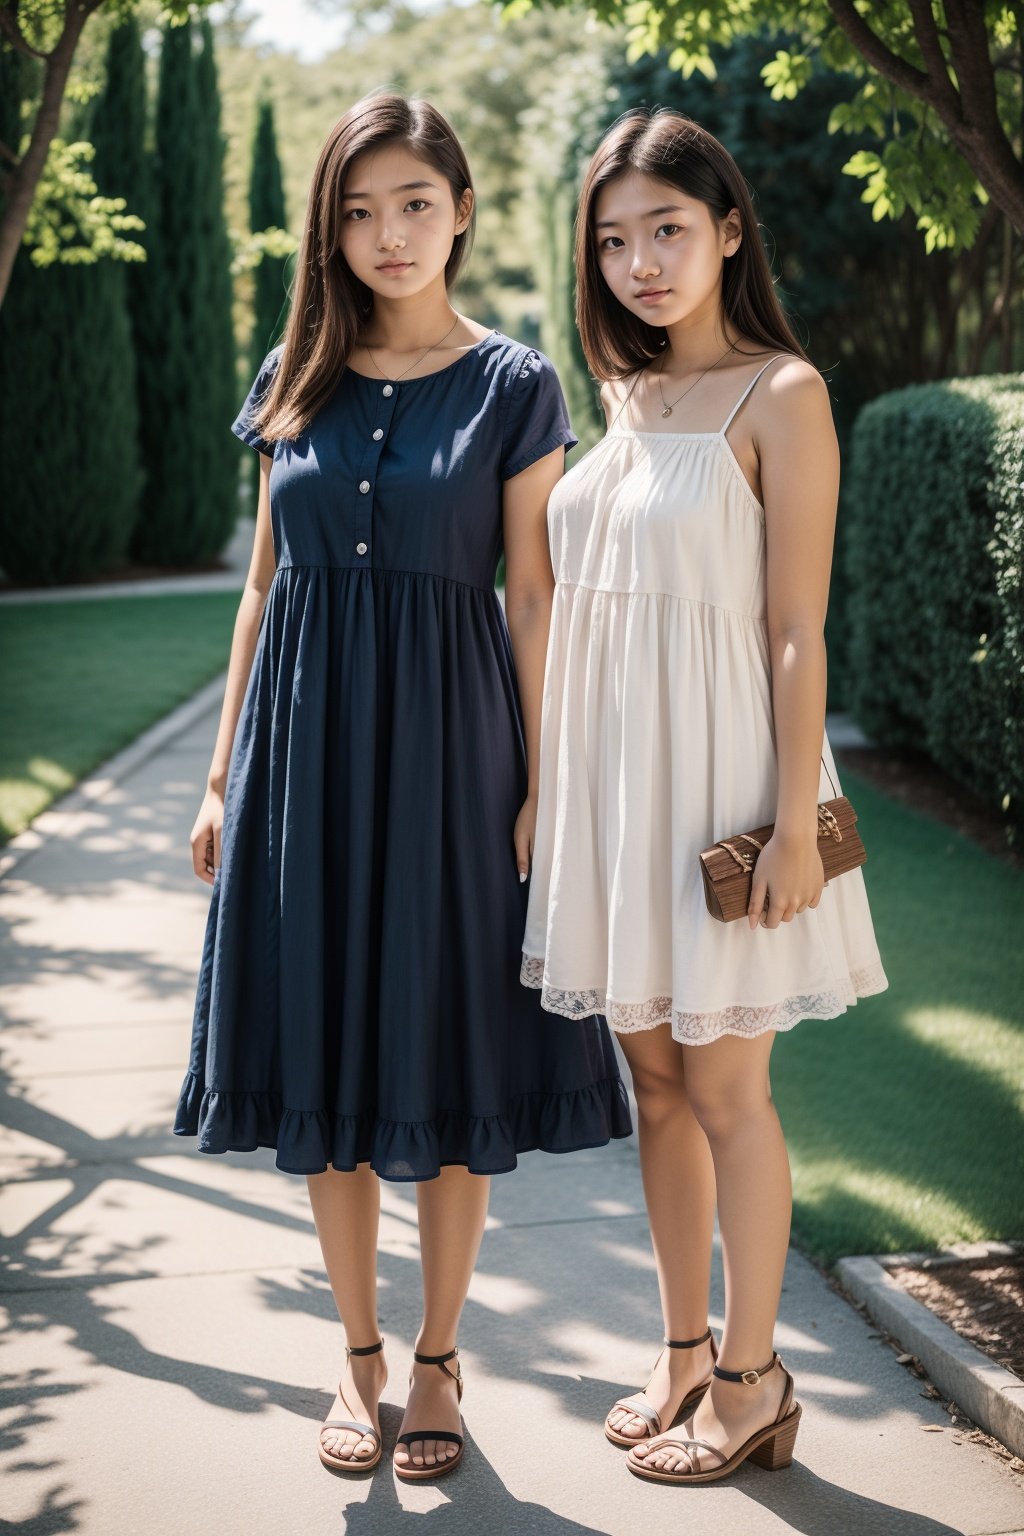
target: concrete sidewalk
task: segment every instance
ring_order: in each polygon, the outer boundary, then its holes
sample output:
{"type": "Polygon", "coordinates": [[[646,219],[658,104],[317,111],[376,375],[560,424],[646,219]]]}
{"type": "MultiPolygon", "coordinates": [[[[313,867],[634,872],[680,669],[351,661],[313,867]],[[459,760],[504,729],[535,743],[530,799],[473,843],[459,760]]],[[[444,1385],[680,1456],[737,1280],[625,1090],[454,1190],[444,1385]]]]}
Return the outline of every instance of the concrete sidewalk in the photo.
{"type": "MultiPolygon", "coordinates": [[[[682,1491],[631,1479],[599,1428],[610,1401],[642,1384],[659,1347],[660,1322],[634,1142],[562,1158],[533,1154],[494,1184],[492,1215],[462,1326],[466,1463],[452,1478],[422,1489],[398,1484],[385,1464],[370,1481],[340,1480],[321,1469],[314,1446],[344,1354],[302,1181],[274,1170],[272,1153],[207,1159],[168,1131],[186,1061],[193,990],[208,891],[191,877],[187,845],[216,726],[216,706],[62,825],[58,809],[43,841],[0,882],[0,961],[6,1022],[0,1041],[3,1097],[0,1216],[8,1254],[0,1474],[2,1530],[138,1536],[401,1532],[653,1536],[700,1528],[718,1536],[868,1536],[1024,1532],[1023,1486],[987,1448],[955,1439],[946,1416],[806,1260],[791,1254],[777,1338],[805,1409],[794,1468],[774,1475],[748,1467],[723,1485],[682,1491]]],[[[381,1417],[389,1450],[399,1423],[418,1305],[414,1190],[384,1185],[381,1311],[391,1373],[381,1417]]],[[[716,1264],[712,1323],[722,1323],[721,1267],[716,1264]]]]}

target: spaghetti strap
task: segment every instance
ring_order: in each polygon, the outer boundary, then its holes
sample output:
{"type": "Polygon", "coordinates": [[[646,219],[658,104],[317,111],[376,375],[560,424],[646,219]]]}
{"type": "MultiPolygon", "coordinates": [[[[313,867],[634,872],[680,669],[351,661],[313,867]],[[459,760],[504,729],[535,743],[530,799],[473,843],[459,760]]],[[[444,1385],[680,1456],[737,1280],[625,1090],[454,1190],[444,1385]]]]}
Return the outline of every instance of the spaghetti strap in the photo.
{"type": "Polygon", "coordinates": [[[724,437],[735,416],[765,370],[779,357],[788,356],[792,354],[779,353],[768,359],[745,388],[733,407],[724,425],[719,429],[720,435],[724,437]]]}

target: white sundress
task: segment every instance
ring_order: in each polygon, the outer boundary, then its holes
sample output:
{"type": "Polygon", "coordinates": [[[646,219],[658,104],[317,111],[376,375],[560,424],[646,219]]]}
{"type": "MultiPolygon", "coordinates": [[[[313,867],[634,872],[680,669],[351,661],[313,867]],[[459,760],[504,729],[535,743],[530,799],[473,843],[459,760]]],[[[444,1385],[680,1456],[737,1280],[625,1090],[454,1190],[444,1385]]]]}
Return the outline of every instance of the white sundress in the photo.
{"type": "MultiPolygon", "coordinates": [[[[766,614],[766,519],[725,436],[737,412],[776,354],[752,378],[719,431],[667,433],[613,427],[556,485],[549,502],[548,525],[556,581],[543,693],[538,813],[521,971],[524,985],[541,988],[544,1008],[569,1017],[600,1013],[617,1032],[640,1031],[670,1021],[674,1038],[687,1045],[790,1028],[803,1018],[831,1018],[887,987],[860,868],[831,880],[819,903],[774,929],[716,921],[706,909],[698,855],[718,838],[774,821],[778,783],[766,614]]],[[[818,799],[843,793],[826,735],[818,799]]]]}

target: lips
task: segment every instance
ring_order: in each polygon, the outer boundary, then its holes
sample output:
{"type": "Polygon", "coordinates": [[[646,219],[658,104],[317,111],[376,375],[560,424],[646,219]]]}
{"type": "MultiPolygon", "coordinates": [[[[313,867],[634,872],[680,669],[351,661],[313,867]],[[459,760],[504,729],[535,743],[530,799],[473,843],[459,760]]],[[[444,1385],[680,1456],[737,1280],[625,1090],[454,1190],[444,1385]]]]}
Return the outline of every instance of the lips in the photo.
{"type": "Polygon", "coordinates": [[[392,262],[379,265],[377,270],[385,272],[400,271],[406,270],[413,263],[409,262],[392,262]]]}
{"type": "Polygon", "coordinates": [[[638,291],[635,295],[636,299],[653,298],[658,298],[664,296],[670,290],[664,289],[659,289],[655,290],[644,290],[638,291]]]}

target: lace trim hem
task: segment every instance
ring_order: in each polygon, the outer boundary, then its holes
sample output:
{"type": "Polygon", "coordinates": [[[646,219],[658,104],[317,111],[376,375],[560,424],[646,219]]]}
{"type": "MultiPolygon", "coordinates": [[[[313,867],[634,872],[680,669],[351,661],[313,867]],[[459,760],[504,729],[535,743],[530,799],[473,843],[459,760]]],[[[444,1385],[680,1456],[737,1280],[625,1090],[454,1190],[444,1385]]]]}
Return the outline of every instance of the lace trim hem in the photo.
{"type": "Polygon", "coordinates": [[[779,1001],[761,1005],[737,1004],[709,1012],[690,1012],[674,1009],[671,996],[657,996],[638,1003],[624,1003],[609,997],[603,988],[576,991],[553,988],[544,982],[544,958],[523,954],[520,979],[524,985],[542,990],[541,1003],[546,1010],[572,1019],[602,1013],[611,1029],[618,1033],[640,1032],[670,1021],[674,1040],[687,1043],[708,1043],[725,1035],[753,1037],[769,1031],[786,1031],[804,1018],[828,1019],[842,1014],[860,998],[875,995],[889,986],[880,962],[857,970],[828,989],[808,994],[794,994],[779,1001]]]}

